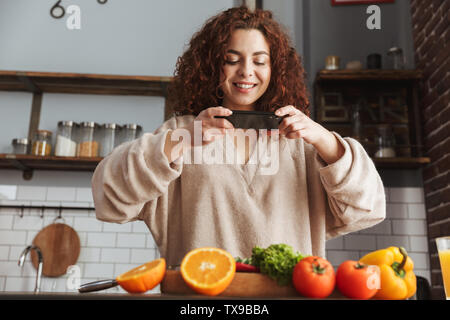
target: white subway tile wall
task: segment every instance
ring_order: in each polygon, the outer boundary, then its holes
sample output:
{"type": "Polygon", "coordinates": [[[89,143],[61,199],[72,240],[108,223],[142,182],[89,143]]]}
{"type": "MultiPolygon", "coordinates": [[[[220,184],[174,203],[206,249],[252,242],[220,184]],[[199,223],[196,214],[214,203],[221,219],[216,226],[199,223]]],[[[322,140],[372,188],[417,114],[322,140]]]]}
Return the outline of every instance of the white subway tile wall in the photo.
{"type": "Polygon", "coordinates": [[[327,257],[336,269],[342,261],[349,260],[356,260],[371,251],[386,248],[390,246],[403,246],[409,253],[415,264],[415,274],[424,277],[430,282],[430,272],[428,252],[426,213],[424,202],[423,188],[386,188],[386,219],[382,222],[370,228],[335,238],[327,241],[326,250],[327,257]]]}
{"type": "MultiPolygon", "coordinates": [[[[64,292],[76,292],[78,284],[99,280],[112,278],[143,263],[148,262],[160,256],[155,243],[145,223],[139,221],[123,224],[107,223],[97,220],[93,210],[75,210],[63,209],[61,213],[65,223],[74,228],[79,235],[81,247],[80,255],[76,264],[79,269],[79,283],[76,280],[77,275],[71,272],[58,278],[42,277],[41,291],[64,292]]],[[[45,209],[41,218],[42,210],[38,209],[24,209],[22,218],[20,209],[0,208],[0,291],[34,291],[36,271],[28,255],[24,265],[21,269],[17,263],[20,255],[24,248],[31,243],[38,232],[44,227],[54,222],[60,210],[54,209],[45,209]]],[[[69,188],[14,186],[13,187],[0,185],[0,204],[7,205],[23,205],[77,207],[94,207],[90,188],[69,188]]],[[[125,292],[119,287],[114,287],[105,292],[120,293],[125,292]]],[[[151,291],[159,292],[159,286],[151,291]]]]}
{"type": "Polygon", "coordinates": [[[0,199],[16,199],[17,190],[17,186],[1,185],[0,186],[0,199]]]}
{"type": "Polygon", "coordinates": [[[17,200],[38,200],[45,201],[46,199],[47,192],[47,188],[43,187],[33,186],[18,186],[17,189],[17,200]]]}
{"type": "MultiPolygon", "coordinates": [[[[425,277],[430,281],[426,222],[423,188],[386,188],[387,216],[383,222],[371,228],[329,240],[326,249],[327,258],[336,269],[344,260],[356,260],[371,251],[392,246],[403,246],[407,249],[414,261],[416,274],[425,277]]],[[[76,210],[62,209],[62,215],[65,223],[73,227],[80,237],[81,251],[76,265],[79,269],[79,284],[97,280],[112,278],[141,264],[159,257],[159,251],[146,225],[141,221],[122,224],[107,223],[97,220],[92,210],[76,210]]],[[[28,256],[23,268],[18,267],[17,262],[22,250],[31,243],[39,230],[53,222],[58,215],[58,210],[46,209],[42,218],[40,210],[24,209],[22,218],[20,209],[0,208],[0,291],[34,291],[35,271],[28,256]]],[[[50,187],[6,186],[0,185],[0,205],[24,204],[77,207],[94,207],[90,188],[60,188],[50,187]]],[[[66,292],[76,292],[77,284],[77,272],[70,272],[58,278],[42,277],[41,291],[66,292]]],[[[107,292],[122,293],[123,289],[117,287],[106,290],[107,292]]],[[[159,286],[151,291],[159,292],[159,286]]]]}

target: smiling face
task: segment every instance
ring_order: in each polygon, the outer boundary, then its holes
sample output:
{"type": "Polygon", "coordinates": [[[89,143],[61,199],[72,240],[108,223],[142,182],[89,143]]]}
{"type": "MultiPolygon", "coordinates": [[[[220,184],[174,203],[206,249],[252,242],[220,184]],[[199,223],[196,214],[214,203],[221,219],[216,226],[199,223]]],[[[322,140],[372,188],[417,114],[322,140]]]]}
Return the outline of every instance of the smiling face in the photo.
{"type": "Polygon", "coordinates": [[[221,88],[224,94],[223,101],[223,106],[235,110],[254,110],[256,101],[264,94],[270,82],[271,73],[270,56],[270,48],[264,36],[259,30],[253,29],[237,29],[232,34],[226,50],[225,62],[221,76],[221,88]]]}

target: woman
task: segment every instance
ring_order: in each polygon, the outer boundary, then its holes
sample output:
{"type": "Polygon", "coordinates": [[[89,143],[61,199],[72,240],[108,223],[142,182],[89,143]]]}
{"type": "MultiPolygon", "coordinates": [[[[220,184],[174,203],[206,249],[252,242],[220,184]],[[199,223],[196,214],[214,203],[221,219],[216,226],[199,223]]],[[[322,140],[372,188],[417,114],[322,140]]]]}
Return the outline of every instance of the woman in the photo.
{"type": "MultiPolygon", "coordinates": [[[[186,253],[195,248],[209,246],[224,248],[234,256],[249,257],[254,246],[266,247],[275,243],[285,243],[304,254],[325,256],[325,241],[330,238],[369,227],[382,221],[385,216],[385,198],[383,184],[371,160],[358,142],[328,131],[308,117],[308,101],[300,59],[290,45],[288,38],[268,11],[257,10],[252,12],[243,7],[230,9],[210,19],[192,39],[189,47],[177,63],[174,81],[170,90],[171,101],[179,115],[171,118],[152,134],[144,134],[141,138],[118,147],[97,166],[92,182],[97,219],[120,223],[140,219],[148,225],[162,256],[172,265],[179,264],[186,253]],[[276,111],[277,115],[285,117],[279,127],[279,134],[270,139],[279,142],[277,150],[271,152],[271,157],[276,156],[280,168],[273,174],[259,174],[262,164],[250,162],[259,147],[263,149],[261,154],[269,154],[266,146],[248,138],[243,145],[227,138],[242,136],[245,132],[234,129],[229,121],[214,117],[232,114],[232,110],[276,111]],[[204,156],[211,153],[212,148],[217,152],[235,151],[241,163],[208,164],[186,161],[186,157],[197,152],[204,156]]],[[[260,133],[258,141],[264,138],[260,133]]]]}

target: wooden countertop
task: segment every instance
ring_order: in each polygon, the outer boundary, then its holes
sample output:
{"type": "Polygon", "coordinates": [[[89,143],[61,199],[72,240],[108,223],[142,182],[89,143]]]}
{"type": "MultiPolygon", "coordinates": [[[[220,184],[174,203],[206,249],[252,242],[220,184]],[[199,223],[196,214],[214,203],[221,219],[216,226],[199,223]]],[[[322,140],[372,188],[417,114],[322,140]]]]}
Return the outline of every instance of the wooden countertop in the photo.
{"type": "MultiPolygon", "coordinates": [[[[42,292],[38,293],[30,292],[0,292],[0,300],[321,300],[319,299],[313,299],[301,296],[295,297],[238,297],[216,296],[195,295],[165,294],[155,293],[139,294],[117,293],[97,293],[57,292],[42,292]]],[[[322,300],[349,300],[341,295],[340,293],[335,291],[327,298],[322,300]]]]}

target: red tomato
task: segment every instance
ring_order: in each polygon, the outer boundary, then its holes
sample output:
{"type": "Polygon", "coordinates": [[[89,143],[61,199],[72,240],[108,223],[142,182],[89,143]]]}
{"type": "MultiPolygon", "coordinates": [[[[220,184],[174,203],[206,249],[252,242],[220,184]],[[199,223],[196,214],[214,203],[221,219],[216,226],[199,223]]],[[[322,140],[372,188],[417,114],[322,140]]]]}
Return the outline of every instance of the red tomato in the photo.
{"type": "Polygon", "coordinates": [[[315,256],[310,256],[300,260],[294,268],[293,273],[293,284],[296,290],[303,296],[315,298],[326,298],[333,292],[335,285],[335,273],[332,265],[325,259],[315,256]]]}
{"type": "Polygon", "coordinates": [[[336,284],[340,292],[348,298],[359,299],[370,299],[376,294],[377,288],[370,284],[379,283],[379,275],[374,268],[369,268],[369,266],[357,261],[348,260],[344,262],[338,267],[336,275],[336,284]],[[378,279],[373,278],[378,276],[378,279]]]}

